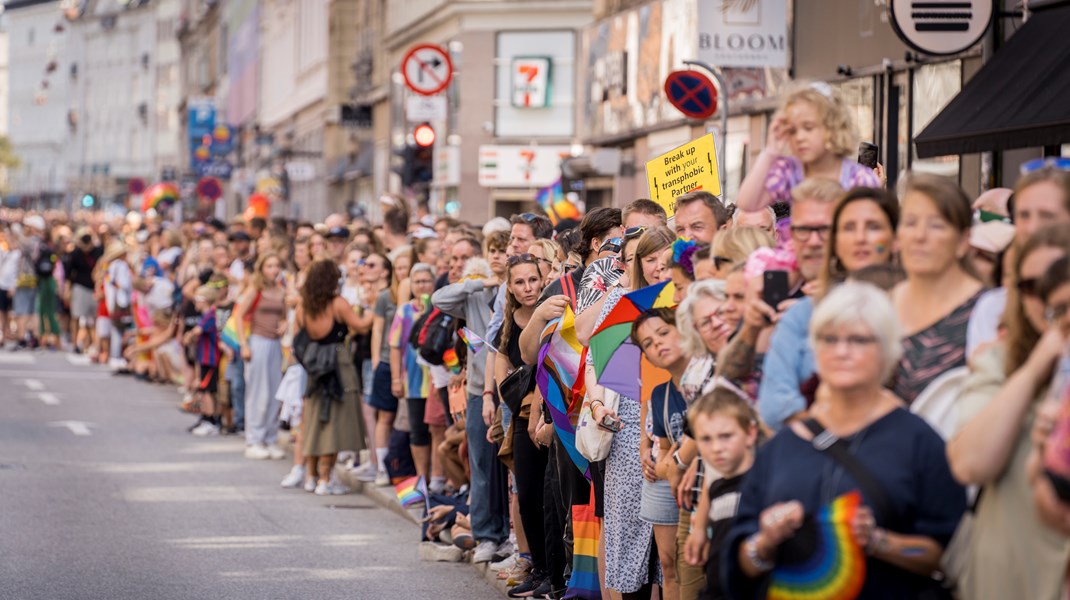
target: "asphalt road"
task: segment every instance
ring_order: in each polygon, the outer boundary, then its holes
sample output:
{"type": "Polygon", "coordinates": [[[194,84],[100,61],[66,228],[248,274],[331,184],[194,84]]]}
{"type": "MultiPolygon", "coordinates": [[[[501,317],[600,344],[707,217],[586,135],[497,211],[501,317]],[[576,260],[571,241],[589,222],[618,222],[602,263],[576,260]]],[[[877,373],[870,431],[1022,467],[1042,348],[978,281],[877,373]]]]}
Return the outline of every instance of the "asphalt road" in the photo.
{"type": "Polygon", "coordinates": [[[237,437],[195,438],[184,431],[194,418],[178,412],[176,390],[118,377],[66,354],[1,352],[0,357],[0,598],[7,599],[325,599],[495,599],[501,597],[469,565],[419,562],[415,526],[358,494],[325,498],[278,486],[291,461],[252,461],[242,458],[243,441],[237,437]]]}

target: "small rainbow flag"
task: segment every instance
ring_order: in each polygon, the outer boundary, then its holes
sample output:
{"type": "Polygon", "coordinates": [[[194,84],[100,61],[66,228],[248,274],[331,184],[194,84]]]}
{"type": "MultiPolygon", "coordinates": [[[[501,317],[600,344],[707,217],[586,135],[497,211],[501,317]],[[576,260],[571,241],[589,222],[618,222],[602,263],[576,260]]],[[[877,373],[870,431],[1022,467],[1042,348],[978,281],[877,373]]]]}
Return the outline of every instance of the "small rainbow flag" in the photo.
{"type": "Polygon", "coordinates": [[[458,332],[458,336],[463,340],[473,354],[478,354],[483,349],[486,344],[486,340],[482,338],[466,327],[462,327],[458,332]]]}
{"type": "Polygon", "coordinates": [[[771,600],[852,600],[858,596],[866,579],[866,557],[851,532],[851,524],[861,504],[861,495],[857,490],[838,497],[830,504],[822,508],[815,518],[815,549],[809,557],[800,562],[778,565],[772,573],[772,578],[767,597],[771,600]]]}
{"type": "Polygon", "coordinates": [[[443,354],[443,365],[454,374],[459,374],[461,371],[460,365],[456,351],[452,348],[448,348],[443,354]]]}
{"type": "Polygon", "coordinates": [[[600,535],[600,523],[595,514],[595,504],[594,491],[592,486],[590,501],[587,505],[573,506],[573,530],[574,542],[572,571],[564,598],[568,600],[601,600],[601,594],[598,570],[598,542],[600,535]]]}
{"type": "Polygon", "coordinates": [[[578,220],[583,216],[579,208],[565,196],[562,186],[562,181],[559,179],[550,185],[537,191],[536,200],[546,213],[552,224],[556,226],[561,220],[566,219],[578,220]]]}
{"type": "Polygon", "coordinates": [[[422,477],[417,476],[413,476],[399,483],[395,486],[396,494],[400,504],[404,507],[410,507],[426,501],[428,495],[426,483],[422,477]]]}

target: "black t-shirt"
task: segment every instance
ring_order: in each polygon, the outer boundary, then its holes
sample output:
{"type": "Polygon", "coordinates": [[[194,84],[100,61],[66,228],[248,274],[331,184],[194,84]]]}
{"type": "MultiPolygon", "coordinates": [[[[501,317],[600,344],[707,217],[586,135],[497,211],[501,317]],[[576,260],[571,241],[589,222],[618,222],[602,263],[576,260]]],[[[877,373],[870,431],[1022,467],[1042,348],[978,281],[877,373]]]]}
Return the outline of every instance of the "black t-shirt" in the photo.
{"type": "Polygon", "coordinates": [[[743,477],[742,474],[732,478],[715,480],[708,489],[710,501],[710,513],[708,519],[709,549],[706,567],[706,585],[698,597],[702,600],[721,600],[729,597],[721,584],[720,575],[720,554],[725,540],[733,522],[738,508],[743,477]]]}
{"type": "MultiPolygon", "coordinates": [[[[514,319],[511,326],[508,340],[505,340],[505,354],[513,368],[517,368],[525,364],[523,360],[519,346],[519,340],[522,333],[523,329],[514,319]]],[[[494,341],[495,347],[502,348],[502,338],[504,326],[498,333],[494,341]]]]}

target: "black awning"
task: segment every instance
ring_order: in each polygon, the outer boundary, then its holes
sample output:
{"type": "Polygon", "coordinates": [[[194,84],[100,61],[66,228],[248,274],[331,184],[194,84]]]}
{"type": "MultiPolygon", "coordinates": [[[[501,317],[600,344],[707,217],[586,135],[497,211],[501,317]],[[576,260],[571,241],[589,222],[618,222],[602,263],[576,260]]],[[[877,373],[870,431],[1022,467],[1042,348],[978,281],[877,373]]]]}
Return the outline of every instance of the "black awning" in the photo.
{"type": "Polygon", "coordinates": [[[915,139],[917,156],[921,158],[1070,143],[1070,4],[1064,2],[1056,6],[1038,7],[1029,19],[981,69],[915,139]]]}

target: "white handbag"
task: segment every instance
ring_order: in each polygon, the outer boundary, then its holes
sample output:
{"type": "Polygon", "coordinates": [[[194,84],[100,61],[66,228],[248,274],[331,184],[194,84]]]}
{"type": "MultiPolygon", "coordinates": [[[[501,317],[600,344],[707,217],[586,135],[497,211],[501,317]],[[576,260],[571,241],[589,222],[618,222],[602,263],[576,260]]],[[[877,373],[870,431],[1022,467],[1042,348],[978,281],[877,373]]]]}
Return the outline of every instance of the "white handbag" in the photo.
{"type": "MultiPolygon", "coordinates": [[[[604,460],[608,457],[612,443],[613,432],[601,427],[593,418],[589,399],[585,397],[581,410],[576,431],[576,446],[579,453],[592,462],[604,460]]],[[[617,413],[619,405],[619,394],[605,388],[603,402],[605,408],[613,413],[617,413]]]]}

